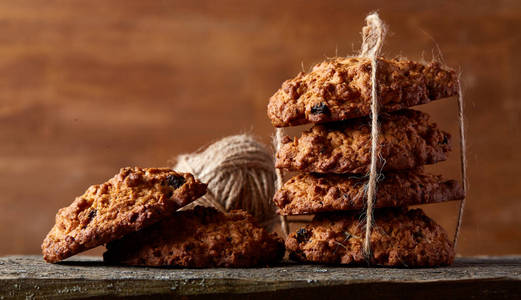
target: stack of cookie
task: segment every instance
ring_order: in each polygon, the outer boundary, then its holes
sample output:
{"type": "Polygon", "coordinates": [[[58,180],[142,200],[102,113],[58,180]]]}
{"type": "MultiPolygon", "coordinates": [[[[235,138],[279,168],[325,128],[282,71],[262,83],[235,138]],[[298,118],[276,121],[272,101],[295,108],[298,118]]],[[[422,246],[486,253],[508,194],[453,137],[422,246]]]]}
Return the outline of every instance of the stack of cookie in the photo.
{"type": "Polygon", "coordinates": [[[280,89],[271,97],[268,107],[268,115],[275,128],[313,123],[312,127],[297,138],[283,137],[276,155],[276,167],[300,173],[288,180],[273,197],[280,215],[316,214],[313,221],[289,235],[286,245],[292,259],[303,262],[346,264],[365,264],[368,258],[371,265],[396,266],[435,266],[452,264],[454,256],[453,246],[444,229],[429,218],[419,209],[409,210],[407,206],[461,199],[465,196],[462,188],[455,180],[445,180],[440,176],[426,173],[422,166],[446,160],[451,147],[449,134],[440,130],[427,114],[408,107],[456,95],[458,84],[455,72],[442,67],[439,63],[424,64],[407,60],[377,58],[377,89],[380,112],[379,120],[380,126],[378,168],[381,172],[375,198],[374,222],[370,239],[372,253],[368,256],[363,252],[365,218],[360,215],[365,212],[367,175],[370,167],[371,139],[370,111],[371,101],[371,63],[369,58],[354,57],[329,59],[317,65],[307,74],[301,73],[292,79],[285,81],[280,89]]]}
{"type": "Polygon", "coordinates": [[[206,184],[199,182],[192,174],[175,172],[167,168],[122,168],[119,173],[105,183],[89,187],[85,193],[74,200],[72,204],[59,210],[56,216],[56,223],[44,240],[42,246],[43,257],[47,262],[55,263],[85,250],[106,244],[108,249],[104,256],[105,262],[132,265],[198,267],[250,267],[278,262],[284,254],[283,240],[269,233],[254,222],[253,217],[244,211],[219,212],[212,208],[198,207],[190,211],[177,211],[177,209],[189,204],[206,193],[206,184]]]}

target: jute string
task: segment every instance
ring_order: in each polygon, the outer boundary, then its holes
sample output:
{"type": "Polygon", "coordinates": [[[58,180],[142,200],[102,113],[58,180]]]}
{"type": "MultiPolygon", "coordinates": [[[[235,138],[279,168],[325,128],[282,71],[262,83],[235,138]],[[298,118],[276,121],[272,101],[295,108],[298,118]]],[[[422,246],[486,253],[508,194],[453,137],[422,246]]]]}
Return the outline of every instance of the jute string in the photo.
{"type": "Polygon", "coordinates": [[[278,221],[272,205],[272,198],[274,194],[275,169],[272,152],[266,147],[248,135],[243,134],[224,138],[202,150],[195,153],[179,155],[176,159],[176,164],[173,169],[180,172],[190,172],[197,178],[208,185],[208,193],[183,209],[190,209],[197,205],[211,206],[221,211],[228,211],[232,209],[244,209],[248,211],[263,225],[269,228],[278,221]]]}
{"type": "Polygon", "coordinates": [[[371,253],[370,237],[373,223],[373,214],[377,180],[379,176],[377,166],[379,149],[378,145],[379,135],[378,114],[379,106],[378,108],[377,77],[377,58],[380,52],[386,32],[385,26],[377,13],[372,13],[366,17],[366,27],[365,25],[362,32],[363,40],[360,56],[369,58],[371,61],[371,160],[369,174],[369,180],[367,186],[366,228],[363,249],[367,260],[370,261],[371,253]]]}
{"type": "MultiPolygon", "coordinates": [[[[372,86],[371,91],[371,160],[367,192],[366,227],[364,245],[364,253],[369,261],[371,254],[370,236],[373,224],[373,214],[377,180],[379,176],[377,168],[379,128],[378,125],[378,105],[377,82],[376,78],[377,70],[377,58],[381,49],[386,32],[386,28],[376,12],[366,16],[367,25],[363,29],[363,40],[360,57],[368,57],[371,61],[371,82],[372,86]]],[[[461,78],[458,78],[458,114],[460,134],[460,155],[462,182],[465,197],[461,200],[459,208],[457,224],[454,236],[454,250],[456,248],[462,224],[468,183],[467,178],[466,140],[465,136],[463,95],[461,85],[461,78]]]]}
{"type": "MultiPolygon", "coordinates": [[[[279,150],[282,144],[283,130],[282,128],[277,128],[276,130],[276,134],[274,140],[275,153],[277,153],[279,150]]],[[[286,216],[280,215],[281,230],[286,239],[289,233],[289,227],[288,222],[286,216]]],[[[277,168],[276,169],[276,173],[275,190],[279,190],[282,187],[283,183],[283,174],[281,169],[277,168]]]]}
{"type": "Polygon", "coordinates": [[[454,243],[454,249],[456,249],[457,244],[462,224],[463,215],[465,206],[465,202],[467,190],[467,177],[466,154],[466,141],[465,137],[464,116],[464,108],[463,95],[461,85],[461,76],[459,76],[458,81],[458,112],[459,122],[460,144],[460,156],[461,166],[462,182],[464,193],[464,198],[461,200],[459,208],[457,225],[455,231],[453,245],[454,243]]]}

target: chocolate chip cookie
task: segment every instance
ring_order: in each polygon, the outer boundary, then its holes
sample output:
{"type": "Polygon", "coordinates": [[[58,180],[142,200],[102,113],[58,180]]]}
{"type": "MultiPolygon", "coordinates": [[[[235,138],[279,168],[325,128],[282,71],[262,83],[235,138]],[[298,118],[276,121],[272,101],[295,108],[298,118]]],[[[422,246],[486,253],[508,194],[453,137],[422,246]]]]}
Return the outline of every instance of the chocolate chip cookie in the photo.
{"type": "MultiPolygon", "coordinates": [[[[317,125],[306,131],[300,137],[292,139],[286,136],[282,140],[282,145],[277,154],[276,161],[276,167],[293,171],[325,173],[367,173],[370,165],[371,139],[371,127],[369,118],[360,118],[354,120],[317,125]]],[[[430,164],[448,159],[446,154],[451,150],[449,134],[438,129],[437,125],[431,121],[428,115],[419,111],[406,109],[392,113],[382,114],[380,120],[380,134],[378,144],[380,155],[378,162],[378,168],[384,171],[398,170],[415,168],[425,164],[430,164]]]]}
{"type": "MultiPolygon", "coordinates": [[[[290,215],[313,214],[323,212],[364,209],[367,199],[366,190],[367,178],[360,176],[310,173],[297,175],[287,181],[275,195],[273,200],[278,207],[278,213],[282,215],[290,215]]],[[[428,174],[419,169],[393,172],[383,174],[378,183],[375,204],[375,208],[390,207],[396,207],[441,202],[461,199],[465,196],[461,186],[456,180],[446,180],[440,175],[428,174]]]]}
{"type": "Polygon", "coordinates": [[[448,238],[444,229],[429,218],[420,209],[408,210],[404,208],[378,209],[374,212],[375,220],[370,238],[372,253],[368,262],[363,252],[363,245],[365,233],[365,218],[361,218],[360,212],[328,213],[317,215],[312,223],[300,228],[295,232],[291,233],[286,241],[286,247],[290,254],[291,259],[301,262],[305,262],[329,264],[364,265],[369,264],[379,266],[408,267],[429,267],[449,265],[453,263],[454,257],[453,244],[448,238]]]}
{"type": "MultiPolygon", "coordinates": [[[[270,99],[268,106],[268,116],[275,127],[293,126],[308,123],[320,123],[343,120],[370,115],[371,93],[371,63],[369,58],[352,57],[348,58],[337,57],[325,61],[313,67],[312,71],[306,74],[300,73],[295,78],[285,81],[282,86],[270,99]]],[[[394,111],[416,105],[427,103],[433,100],[457,95],[458,91],[457,75],[455,71],[442,67],[439,63],[435,62],[424,64],[407,60],[378,58],[377,75],[378,85],[377,89],[379,104],[382,111],[394,111]]]]}
{"type": "Polygon", "coordinates": [[[103,184],[91,186],[83,195],[76,198],[72,204],[59,210],[56,216],[56,223],[43,241],[42,248],[44,259],[48,262],[54,263],[85,250],[104,244],[157,222],[170,215],[179,208],[191,202],[206,193],[206,185],[196,180],[190,173],[178,173],[167,168],[122,168],[118,174],[103,184]]]}
{"type": "Polygon", "coordinates": [[[198,206],[193,210],[176,212],[171,217],[140,231],[128,235],[121,239],[108,243],[104,258],[105,262],[132,265],[156,266],[203,267],[247,267],[260,266],[278,262],[283,256],[285,251],[283,241],[273,233],[269,233],[264,229],[256,225],[251,215],[241,210],[236,210],[225,213],[219,212],[212,208],[198,206]]]}

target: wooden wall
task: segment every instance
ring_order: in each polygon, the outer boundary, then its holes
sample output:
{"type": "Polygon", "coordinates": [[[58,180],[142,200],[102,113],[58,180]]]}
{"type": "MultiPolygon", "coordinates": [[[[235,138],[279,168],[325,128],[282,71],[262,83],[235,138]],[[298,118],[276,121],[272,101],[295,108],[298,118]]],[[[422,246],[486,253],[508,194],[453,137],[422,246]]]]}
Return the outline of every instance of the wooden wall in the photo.
{"type": "MultiPolygon", "coordinates": [[[[0,190],[0,255],[38,253],[41,241],[52,225],[57,209],[67,205],[90,185],[104,181],[125,166],[164,166],[176,154],[192,151],[223,136],[250,131],[267,143],[273,131],[265,112],[268,99],[284,80],[329,56],[354,54],[361,44],[360,31],[367,13],[376,9],[391,28],[384,49],[385,55],[429,60],[441,50],[445,63],[462,71],[468,132],[470,188],[459,252],[464,255],[521,253],[521,137],[520,133],[521,99],[521,2],[517,1],[255,1],[71,1],[0,1],[0,190]]],[[[456,100],[448,99],[419,108],[430,113],[441,127],[457,135],[456,100]]],[[[427,207],[428,213],[452,232],[455,223],[457,202],[427,207]]],[[[450,160],[430,168],[455,178],[459,175],[457,146],[450,160]]]]}

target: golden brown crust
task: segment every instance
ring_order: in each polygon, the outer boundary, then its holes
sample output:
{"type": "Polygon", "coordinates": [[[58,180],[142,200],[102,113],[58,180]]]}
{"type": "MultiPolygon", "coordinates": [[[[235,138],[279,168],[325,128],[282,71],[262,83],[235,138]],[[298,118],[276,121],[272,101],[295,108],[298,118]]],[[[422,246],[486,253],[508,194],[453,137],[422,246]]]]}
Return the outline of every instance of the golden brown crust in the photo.
{"type": "MultiPolygon", "coordinates": [[[[370,265],[389,266],[418,267],[430,267],[448,265],[453,264],[454,252],[452,243],[448,238],[444,229],[429,218],[419,209],[410,210],[404,209],[380,209],[375,211],[375,221],[370,240],[372,252],[370,265]]],[[[291,259],[302,262],[334,264],[363,265],[367,263],[363,250],[363,239],[365,232],[365,225],[361,221],[359,213],[334,213],[317,215],[311,224],[305,226],[290,234],[286,242],[286,247],[290,254],[291,259]]]]}
{"type": "Polygon", "coordinates": [[[167,168],[122,168],[118,174],[103,184],[91,186],[82,196],[76,198],[72,204],[59,210],[56,216],[56,223],[43,241],[42,248],[44,259],[48,262],[54,263],[85,250],[107,243],[112,240],[120,238],[129,233],[139,230],[156,222],[169,215],[177,209],[191,202],[206,193],[206,185],[196,180],[191,174],[175,172],[167,168]]]}
{"type": "MultiPolygon", "coordinates": [[[[302,174],[295,176],[286,182],[280,190],[274,195],[274,201],[279,208],[278,213],[282,215],[295,215],[346,210],[359,210],[364,208],[366,204],[366,185],[368,179],[360,176],[325,174],[302,174]]],[[[407,170],[388,173],[385,173],[378,183],[375,204],[375,208],[408,206],[413,205],[439,202],[462,199],[464,195],[463,189],[456,180],[444,180],[441,175],[434,175],[425,173],[421,170],[407,170]]]]}
{"type": "MultiPolygon", "coordinates": [[[[288,169],[293,171],[342,174],[347,173],[359,173],[364,174],[368,172],[370,163],[371,139],[371,132],[370,123],[367,117],[343,122],[316,125],[306,131],[298,138],[292,140],[288,137],[283,138],[281,147],[277,154],[276,167],[288,169]]],[[[439,130],[436,124],[431,122],[428,115],[418,111],[408,109],[380,115],[380,129],[379,148],[381,157],[378,161],[378,168],[385,171],[411,169],[424,165],[446,160],[447,154],[451,149],[450,144],[450,134],[439,130]]]]}
{"type": "MultiPolygon", "coordinates": [[[[312,71],[306,74],[300,73],[295,78],[285,81],[282,86],[271,98],[268,105],[268,116],[275,127],[293,126],[308,123],[320,123],[343,120],[366,116],[370,114],[371,88],[371,64],[369,58],[343,58],[337,57],[325,61],[313,67],[312,71]]],[[[427,103],[433,100],[458,95],[457,76],[454,70],[443,69],[438,62],[426,64],[405,60],[379,58],[377,70],[378,92],[381,111],[393,111],[416,105],[427,103]]]]}
{"type": "Polygon", "coordinates": [[[165,266],[196,267],[249,267],[269,264],[278,262],[283,256],[285,251],[283,241],[273,233],[271,234],[255,224],[253,218],[246,211],[237,210],[224,214],[219,212],[212,208],[198,206],[194,210],[178,212],[167,219],[138,232],[129,235],[119,240],[111,242],[107,246],[108,251],[104,255],[104,260],[111,263],[120,263],[130,265],[165,266]]]}

